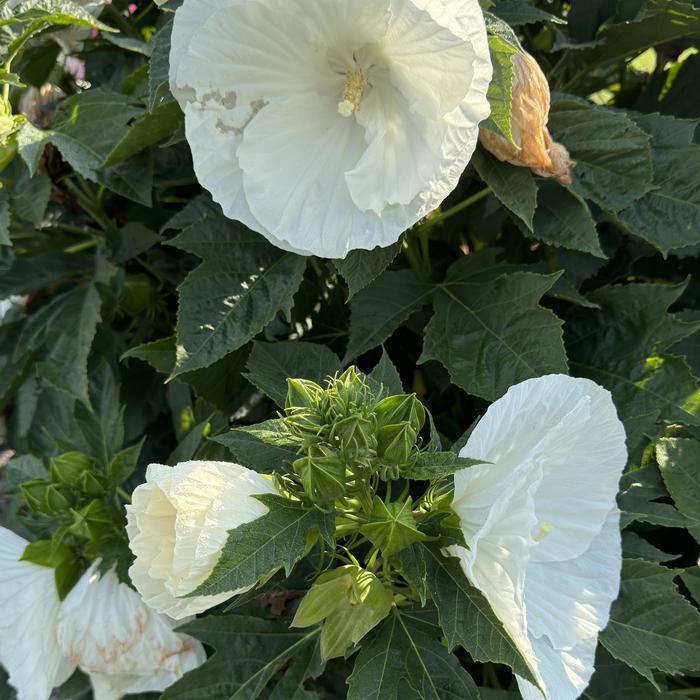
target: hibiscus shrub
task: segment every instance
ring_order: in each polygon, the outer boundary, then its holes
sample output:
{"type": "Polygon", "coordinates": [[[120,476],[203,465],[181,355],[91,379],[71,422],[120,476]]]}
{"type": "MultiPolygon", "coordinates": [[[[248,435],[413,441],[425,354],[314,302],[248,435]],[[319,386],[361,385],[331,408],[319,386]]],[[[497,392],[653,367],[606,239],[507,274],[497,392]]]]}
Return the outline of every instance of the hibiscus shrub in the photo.
{"type": "Polygon", "coordinates": [[[488,700],[650,699],[700,696],[700,379],[698,257],[700,249],[700,1],[688,0],[141,0],[4,0],[0,5],[0,404],[3,411],[0,460],[0,697],[33,699],[130,696],[191,700],[235,698],[482,698],[488,700]]]}

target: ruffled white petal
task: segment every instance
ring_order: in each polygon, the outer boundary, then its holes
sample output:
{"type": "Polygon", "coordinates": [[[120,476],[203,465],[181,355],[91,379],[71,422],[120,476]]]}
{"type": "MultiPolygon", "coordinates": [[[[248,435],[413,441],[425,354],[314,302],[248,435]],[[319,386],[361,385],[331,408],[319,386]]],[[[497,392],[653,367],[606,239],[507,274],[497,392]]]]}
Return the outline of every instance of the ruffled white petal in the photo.
{"type": "Polygon", "coordinates": [[[255,472],[239,465],[221,462],[191,461],[171,467],[153,464],[148,467],[145,483],[134,489],[131,506],[127,506],[127,532],[135,559],[129,573],[134,584],[146,603],[158,611],[178,619],[204,611],[243,591],[237,590],[210,596],[184,597],[207,579],[217,562],[230,530],[264,515],[268,509],[254,495],[276,492],[270,481],[255,472]]]}
{"type": "MultiPolygon", "coordinates": [[[[607,624],[610,606],[618,592],[621,561],[619,514],[615,501],[619,478],[626,462],[625,435],[609,392],[588,380],[552,375],[517,384],[491,406],[472,433],[461,454],[493,462],[457,472],[453,507],[459,518],[469,550],[453,547],[449,552],[459,557],[467,577],[485,594],[545,689],[547,699],[575,700],[591,678],[597,635],[607,624]]],[[[542,700],[538,689],[523,681],[520,685],[527,700],[542,700]]]]}
{"type": "Polygon", "coordinates": [[[48,700],[53,688],[64,683],[76,668],[62,656],[56,637],[57,620],[60,602],[55,588],[54,569],[19,560],[28,542],[5,528],[0,527],[0,604],[2,611],[0,618],[0,663],[8,672],[10,684],[17,690],[19,700],[48,700]]]}
{"type": "Polygon", "coordinates": [[[97,561],[81,578],[62,603],[58,619],[57,638],[63,654],[91,677],[96,695],[104,698],[119,697],[129,693],[162,691],[205,660],[205,655],[202,645],[190,636],[174,632],[171,621],[147,607],[139,595],[125,584],[120,583],[112,570],[100,577],[97,561]]]}

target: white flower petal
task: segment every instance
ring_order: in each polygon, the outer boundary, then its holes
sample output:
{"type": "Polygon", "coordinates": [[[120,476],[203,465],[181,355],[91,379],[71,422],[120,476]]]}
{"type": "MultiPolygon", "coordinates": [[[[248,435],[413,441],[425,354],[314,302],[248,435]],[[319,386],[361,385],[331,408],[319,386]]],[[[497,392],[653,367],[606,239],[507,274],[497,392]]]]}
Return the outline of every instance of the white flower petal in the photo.
{"type": "Polygon", "coordinates": [[[139,595],[128,586],[118,581],[116,574],[112,571],[100,576],[97,569],[100,562],[95,562],[81,578],[62,603],[59,615],[57,635],[60,646],[65,656],[91,676],[96,693],[106,698],[137,692],[163,691],[188,671],[203,663],[205,656],[201,643],[186,635],[173,631],[171,621],[147,607],[139,595]]]}
{"type": "MultiPolygon", "coordinates": [[[[492,461],[456,473],[454,506],[470,550],[454,547],[449,551],[460,558],[466,576],[483,592],[540,681],[548,700],[575,700],[591,679],[597,635],[607,624],[610,607],[619,589],[621,558],[619,515],[615,501],[619,479],[626,461],[625,436],[609,392],[588,380],[552,375],[517,384],[490,407],[472,433],[461,455],[492,461]]],[[[540,690],[519,678],[525,700],[542,700],[540,690]]]]}
{"type": "MultiPolygon", "coordinates": [[[[427,11],[419,8],[415,3],[393,0],[391,4],[391,21],[382,47],[394,85],[399,88],[408,101],[411,110],[432,117],[440,117],[457,108],[468,92],[474,74],[472,47],[465,46],[464,39],[441,24],[427,11]]],[[[477,6],[473,6],[473,19],[478,22],[480,14],[477,6]]]]}
{"type": "Polygon", "coordinates": [[[364,147],[363,129],[352,119],[347,119],[338,114],[336,98],[318,98],[314,103],[303,97],[295,97],[266,106],[245,129],[243,141],[238,151],[246,197],[253,215],[275,238],[288,241],[293,247],[315,251],[325,257],[344,258],[352,240],[353,246],[370,248],[376,245],[389,245],[399,236],[400,230],[387,231],[380,217],[360,211],[351,200],[343,174],[353,168],[364,147]]]}
{"type": "Polygon", "coordinates": [[[54,580],[54,569],[19,560],[27,544],[25,540],[5,528],[0,527],[0,603],[3,612],[0,618],[0,662],[9,674],[9,682],[17,691],[19,700],[48,700],[53,688],[64,683],[76,668],[63,657],[56,638],[57,618],[60,604],[54,580]]]}
{"type": "Polygon", "coordinates": [[[236,464],[208,461],[191,461],[168,467],[161,465],[149,465],[146,476],[147,482],[134,489],[131,506],[127,506],[127,533],[136,559],[129,572],[133,582],[147,604],[156,610],[178,619],[204,611],[243,591],[237,590],[210,596],[185,596],[206,580],[217,562],[230,530],[264,515],[268,509],[253,495],[277,492],[271,482],[253,471],[236,464]]]}

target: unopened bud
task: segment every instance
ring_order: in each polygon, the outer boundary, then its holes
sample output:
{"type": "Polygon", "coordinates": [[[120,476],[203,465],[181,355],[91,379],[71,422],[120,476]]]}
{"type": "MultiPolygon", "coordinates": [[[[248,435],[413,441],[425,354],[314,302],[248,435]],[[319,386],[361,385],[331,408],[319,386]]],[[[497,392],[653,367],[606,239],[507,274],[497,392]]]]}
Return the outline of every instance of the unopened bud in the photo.
{"type": "Polygon", "coordinates": [[[67,484],[74,487],[78,487],[81,481],[83,474],[89,472],[91,467],[91,463],[88,457],[81,452],[71,451],[50,459],[50,471],[51,477],[54,482],[67,484]]]}
{"type": "Polygon", "coordinates": [[[416,445],[417,437],[416,432],[410,422],[406,421],[402,423],[384,426],[378,431],[377,438],[377,455],[383,462],[391,464],[400,465],[406,464],[410,459],[416,445]]]}
{"type": "Polygon", "coordinates": [[[318,406],[323,394],[323,389],[317,384],[309,380],[301,379],[287,379],[288,390],[285,405],[285,409],[300,408],[316,409],[318,406]]]}
{"type": "Polygon", "coordinates": [[[409,422],[417,435],[424,425],[426,415],[424,407],[414,394],[409,395],[396,395],[385,398],[376,406],[375,413],[380,426],[409,422]]]}
{"type": "Polygon", "coordinates": [[[571,171],[575,164],[570,158],[566,148],[553,140],[547,128],[550,105],[550,92],[546,77],[534,58],[527,53],[513,55],[514,70],[512,89],[511,127],[514,145],[501,136],[485,128],[480,128],[480,143],[499,160],[518,166],[530,168],[534,173],[543,177],[551,178],[565,185],[571,184],[571,171]]]}
{"type": "Polygon", "coordinates": [[[325,505],[332,503],[345,494],[346,486],[346,468],[345,463],[339,454],[327,448],[310,449],[306,455],[294,461],[292,465],[293,470],[299,477],[306,494],[314,503],[325,505]]]}

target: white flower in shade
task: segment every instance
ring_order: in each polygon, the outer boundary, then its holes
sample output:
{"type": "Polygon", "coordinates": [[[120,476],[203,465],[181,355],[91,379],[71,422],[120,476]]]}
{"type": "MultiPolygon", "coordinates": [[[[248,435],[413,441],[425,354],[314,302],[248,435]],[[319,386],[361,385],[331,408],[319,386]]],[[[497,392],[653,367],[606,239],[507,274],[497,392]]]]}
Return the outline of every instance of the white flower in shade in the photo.
{"type": "Polygon", "coordinates": [[[171,467],[157,464],[148,465],[145,482],[134,489],[131,506],[127,506],[127,531],[135,560],[129,572],[133,583],[147,604],[157,611],[178,619],[204,611],[247,589],[235,590],[215,595],[185,597],[206,580],[217,563],[228,536],[228,531],[265,515],[269,509],[253,496],[277,493],[270,480],[251,470],[237,464],[209,461],[187,461],[171,467]]]}
{"type": "Polygon", "coordinates": [[[188,635],[174,632],[172,621],[149,608],[137,593],[128,586],[120,582],[113,570],[100,577],[97,561],[81,578],[62,603],[58,617],[57,638],[63,655],[90,676],[96,700],[116,700],[126,694],[144,692],[163,691],[190,670],[202,664],[207,657],[201,643],[188,635]]]}
{"type": "Polygon", "coordinates": [[[0,663],[8,673],[10,684],[16,689],[19,700],[48,700],[53,689],[67,680],[75,669],[75,665],[66,660],[60,650],[56,635],[56,626],[60,603],[55,584],[54,569],[20,560],[27,544],[27,540],[0,526],[0,606],[2,610],[0,617],[0,663]]]}
{"type": "MultiPolygon", "coordinates": [[[[621,540],[616,499],[619,479],[626,462],[625,432],[608,391],[589,380],[552,375],[526,381],[510,388],[506,395],[492,405],[475,428],[461,453],[491,462],[456,473],[453,509],[458,515],[468,548],[452,546],[449,553],[459,557],[468,580],[483,592],[532,669],[548,700],[573,700],[579,697],[591,679],[598,634],[607,624],[611,605],[619,591],[621,560],[621,540]]],[[[543,695],[535,686],[518,677],[519,688],[525,700],[541,700],[543,695]]]]}
{"type": "Polygon", "coordinates": [[[187,138],[191,147],[196,175],[231,219],[238,219],[284,249],[341,259],[352,249],[391,245],[402,232],[440,204],[455,187],[474,150],[478,136],[478,124],[490,113],[486,95],[492,72],[483,15],[477,0],[186,0],[175,14],[170,53],[170,86],[185,112],[187,138]]]}

